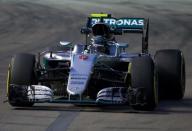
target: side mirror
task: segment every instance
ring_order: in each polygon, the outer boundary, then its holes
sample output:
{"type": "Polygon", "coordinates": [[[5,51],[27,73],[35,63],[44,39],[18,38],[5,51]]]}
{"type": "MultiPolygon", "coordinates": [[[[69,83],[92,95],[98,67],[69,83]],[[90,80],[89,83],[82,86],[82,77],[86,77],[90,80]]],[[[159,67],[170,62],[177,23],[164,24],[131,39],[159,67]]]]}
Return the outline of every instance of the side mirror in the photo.
{"type": "Polygon", "coordinates": [[[60,43],[60,46],[71,47],[72,45],[72,43],[70,42],[64,41],[60,41],[59,45],[60,43]]]}
{"type": "Polygon", "coordinates": [[[80,34],[90,34],[91,33],[91,29],[90,29],[86,27],[82,27],[80,32],[82,33],[80,34]]]}

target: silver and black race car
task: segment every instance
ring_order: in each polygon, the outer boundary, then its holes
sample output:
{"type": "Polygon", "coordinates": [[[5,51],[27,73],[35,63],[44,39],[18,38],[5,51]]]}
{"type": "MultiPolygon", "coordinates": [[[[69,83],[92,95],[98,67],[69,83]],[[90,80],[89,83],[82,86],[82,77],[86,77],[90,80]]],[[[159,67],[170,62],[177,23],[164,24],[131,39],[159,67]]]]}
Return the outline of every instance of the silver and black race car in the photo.
{"type": "Polygon", "coordinates": [[[36,55],[25,53],[17,54],[13,57],[9,66],[7,81],[7,94],[10,105],[18,107],[23,106],[31,106],[35,103],[47,102],[52,103],[70,103],[79,104],[118,105],[122,104],[129,105],[134,109],[141,110],[154,110],[160,99],[183,99],[185,88],[185,63],[183,53],[179,50],[173,49],[159,50],[155,53],[154,57],[148,53],[149,20],[142,18],[131,18],[127,17],[121,18],[115,18],[108,14],[92,14],[88,18],[86,26],[81,29],[81,33],[85,35],[86,39],[85,44],[75,44],[63,41],[47,50],[36,55]],[[140,53],[131,53],[127,52],[128,44],[117,42],[114,35],[122,35],[125,33],[142,33],[142,49],[140,53]]]}

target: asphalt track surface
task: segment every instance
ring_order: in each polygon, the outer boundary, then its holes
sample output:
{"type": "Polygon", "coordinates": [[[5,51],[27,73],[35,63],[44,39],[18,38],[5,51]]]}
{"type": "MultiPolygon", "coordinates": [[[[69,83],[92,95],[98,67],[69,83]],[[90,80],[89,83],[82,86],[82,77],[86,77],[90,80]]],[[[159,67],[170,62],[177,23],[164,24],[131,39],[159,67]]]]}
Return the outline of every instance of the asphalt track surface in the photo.
{"type": "MultiPolygon", "coordinates": [[[[151,130],[164,131],[170,130],[179,131],[188,131],[192,130],[192,67],[192,23],[192,0],[113,0],[53,0],[27,0],[0,0],[0,131],[63,131],[67,130],[72,131],[102,131],[115,131],[119,130],[124,131],[147,131],[151,130]],[[186,91],[184,99],[180,101],[162,101],[154,112],[138,112],[126,107],[114,107],[102,108],[85,106],[81,107],[63,104],[37,104],[32,108],[11,108],[8,103],[3,103],[6,99],[6,89],[5,91],[7,67],[11,58],[15,53],[26,52],[36,53],[51,45],[55,44],[62,40],[75,42],[84,42],[84,37],[79,32],[81,26],[85,24],[86,16],[92,12],[108,12],[117,17],[127,16],[146,17],[150,17],[150,51],[153,55],[155,50],[169,48],[178,48],[183,51],[186,61],[186,91]]],[[[137,39],[130,39],[128,37],[118,37],[118,41],[130,42],[130,51],[139,51],[141,47],[140,43],[136,44],[137,39]]]]}

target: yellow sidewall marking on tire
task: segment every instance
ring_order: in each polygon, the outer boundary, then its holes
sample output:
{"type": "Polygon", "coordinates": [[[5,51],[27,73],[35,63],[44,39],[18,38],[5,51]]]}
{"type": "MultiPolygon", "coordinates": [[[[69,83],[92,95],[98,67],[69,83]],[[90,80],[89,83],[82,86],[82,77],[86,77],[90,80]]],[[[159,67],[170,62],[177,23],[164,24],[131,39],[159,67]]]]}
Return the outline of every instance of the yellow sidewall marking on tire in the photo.
{"type": "Polygon", "coordinates": [[[10,64],[9,64],[7,76],[7,81],[6,85],[7,91],[6,89],[7,93],[6,91],[7,95],[8,96],[9,96],[9,92],[10,84],[10,64]]]}
{"type": "Polygon", "coordinates": [[[131,69],[132,65],[131,61],[128,65],[128,73],[131,74],[131,69]]]}
{"type": "MultiPolygon", "coordinates": [[[[133,63],[129,62],[128,67],[128,74],[131,75],[131,70],[132,64],[133,63]]],[[[131,81],[130,83],[131,79],[128,84],[129,84],[128,87],[129,88],[131,88],[131,81]]]]}

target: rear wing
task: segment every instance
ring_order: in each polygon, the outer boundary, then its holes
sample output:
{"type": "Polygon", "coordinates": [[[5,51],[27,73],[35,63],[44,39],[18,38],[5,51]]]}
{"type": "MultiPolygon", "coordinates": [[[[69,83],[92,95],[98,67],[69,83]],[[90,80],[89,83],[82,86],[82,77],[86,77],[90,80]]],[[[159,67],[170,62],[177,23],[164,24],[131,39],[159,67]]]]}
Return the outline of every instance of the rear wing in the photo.
{"type": "Polygon", "coordinates": [[[99,14],[91,14],[89,18],[88,16],[88,20],[86,26],[88,28],[92,28],[95,24],[99,23],[103,23],[107,25],[113,30],[117,30],[123,33],[141,33],[142,35],[142,53],[148,53],[148,47],[149,29],[149,19],[141,18],[124,17],[122,18],[114,18],[110,15],[112,14],[105,14],[101,13],[99,14]]]}

